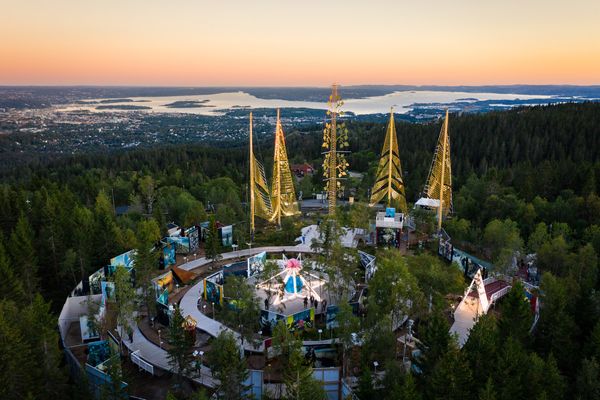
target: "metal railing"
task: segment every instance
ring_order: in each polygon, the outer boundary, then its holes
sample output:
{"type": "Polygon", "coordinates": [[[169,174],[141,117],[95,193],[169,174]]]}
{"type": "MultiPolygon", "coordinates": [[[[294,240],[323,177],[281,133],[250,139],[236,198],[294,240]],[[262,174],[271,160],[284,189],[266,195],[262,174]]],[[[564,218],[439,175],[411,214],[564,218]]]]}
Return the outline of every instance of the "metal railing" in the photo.
{"type": "Polygon", "coordinates": [[[497,292],[493,294],[492,295],[490,298],[490,304],[493,303],[505,295],[510,291],[511,287],[512,286],[506,286],[497,292]]]}
{"type": "Polygon", "coordinates": [[[497,280],[496,278],[492,276],[493,277],[489,277],[483,280],[483,284],[486,285],[490,284],[496,281],[497,280]]]}
{"type": "Polygon", "coordinates": [[[353,389],[348,384],[345,380],[341,380],[341,391],[342,397],[343,399],[360,400],[358,396],[354,393],[353,389]]]}
{"type": "Polygon", "coordinates": [[[131,360],[134,364],[138,365],[139,368],[151,374],[152,375],[154,375],[154,366],[141,358],[140,354],[139,356],[140,351],[138,350],[137,350],[131,353],[131,360]]]}

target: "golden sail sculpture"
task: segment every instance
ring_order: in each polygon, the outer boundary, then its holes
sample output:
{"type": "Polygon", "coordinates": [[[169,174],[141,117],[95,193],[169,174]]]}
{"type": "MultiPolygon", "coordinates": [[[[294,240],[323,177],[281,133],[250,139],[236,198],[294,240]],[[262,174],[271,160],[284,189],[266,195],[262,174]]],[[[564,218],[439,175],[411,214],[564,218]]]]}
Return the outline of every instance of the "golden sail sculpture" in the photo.
{"type": "Polygon", "coordinates": [[[337,123],[337,117],[343,115],[341,109],[343,102],[338,94],[338,87],[335,83],[332,87],[332,92],[329,98],[327,116],[329,121],[325,123],[325,127],[323,133],[323,142],[322,147],[326,149],[323,164],[323,174],[326,180],[325,190],[327,191],[329,209],[328,210],[328,215],[335,215],[338,195],[342,194],[343,188],[340,181],[345,178],[347,174],[347,169],[349,165],[342,149],[349,146],[348,139],[348,131],[344,123],[337,123]]]}
{"type": "Polygon", "coordinates": [[[448,133],[448,110],[446,110],[445,120],[442,126],[426,185],[424,189],[424,196],[430,199],[437,200],[438,230],[441,230],[443,216],[447,215],[452,209],[452,186],[450,148],[450,141],[448,133]]]}
{"type": "Polygon", "coordinates": [[[404,182],[403,182],[401,165],[398,147],[398,142],[395,127],[393,109],[391,109],[389,122],[378,168],[375,183],[371,195],[370,202],[370,206],[373,206],[384,199],[388,207],[395,206],[400,209],[403,213],[407,214],[407,206],[406,202],[404,182]]]}
{"type": "Polygon", "coordinates": [[[250,171],[250,230],[252,235],[255,230],[255,215],[266,220],[270,220],[273,214],[272,205],[265,173],[265,170],[262,164],[258,161],[254,155],[253,144],[253,116],[250,112],[250,140],[249,145],[250,157],[249,156],[250,171]]]}
{"type": "Polygon", "coordinates": [[[273,176],[271,195],[271,202],[273,211],[270,220],[276,221],[279,226],[281,223],[281,216],[289,216],[300,213],[297,201],[291,172],[288,160],[284,134],[280,119],[280,113],[278,108],[277,117],[274,153],[273,176]]]}

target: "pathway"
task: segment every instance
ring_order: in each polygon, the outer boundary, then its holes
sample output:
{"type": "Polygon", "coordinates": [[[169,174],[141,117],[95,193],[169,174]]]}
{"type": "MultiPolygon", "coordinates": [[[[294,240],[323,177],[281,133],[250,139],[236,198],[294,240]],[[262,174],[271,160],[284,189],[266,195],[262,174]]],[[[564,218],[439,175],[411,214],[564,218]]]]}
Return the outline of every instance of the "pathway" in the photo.
{"type": "MultiPolygon", "coordinates": [[[[189,290],[185,294],[180,302],[180,309],[184,318],[189,315],[197,321],[197,329],[200,329],[215,337],[223,330],[231,332],[238,342],[238,346],[242,346],[242,338],[240,334],[221,323],[207,316],[198,309],[198,300],[202,297],[203,291],[203,281],[200,281],[189,290]]],[[[276,246],[255,248],[226,253],[222,255],[224,260],[255,255],[264,251],[268,253],[279,253],[283,252],[290,253],[295,253],[299,252],[306,253],[313,253],[310,246],[301,244],[296,246],[276,246]]],[[[211,262],[204,257],[180,266],[180,268],[188,270],[200,267],[211,262]]],[[[264,352],[264,344],[261,340],[257,345],[246,340],[243,344],[243,348],[247,351],[254,352],[264,352]]]]}
{"type": "MultiPolygon", "coordinates": [[[[145,361],[166,371],[172,370],[168,363],[168,352],[146,338],[134,323],[135,328],[131,342],[125,335],[123,342],[131,352],[138,351],[138,355],[145,361]]],[[[202,330],[216,337],[222,329],[230,330],[218,322],[204,315],[198,310],[197,303],[202,293],[203,287],[203,281],[201,281],[188,290],[181,300],[180,305],[183,316],[191,315],[198,323],[197,328],[202,330]]],[[[310,246],[301,244],[296,246],[277,246],[246,249],[222,254],[222,260],[234,259],[240,257],[252,256],[263,251],[270,253],[284,252],[288,253],[301,252],[312,253],[310,246]]],[[[191,378],[196,382],[211,388],[219,387],[219,381],[213,378],[211,370],[203,365],[201,369],[201,378],[191,378]]],[[[203,257],[180,265],[181,268],[188,271],[208,264],[212,261],[203,257]]],[[[249,351],[264,351],[264,343],[257,347],[245,341],[244,348],[249,351]]],[[[232,331],[238,342],[241,347],[241,336],[236,332],[232,331]]]]}
{"type": "MultiPolygon", "coordinates": [[[[167,351],[161,348],[146,338],[136,325],[133,335],[133,340],[129,341],[126,334],[124,337],[123,342],[128,349],[132,352],[139,350],[138,355],[145,361],[153,365],[166,371],[170,371],[171,367],[168,363],[168,355],[167,351]]],[[[212,377],[212,371],[207,367],[203,365],[201,368],[201,378],[191,378],[196,382],[211,388],[215,388],[219,386],[219,381],[212,377]]]]}
{"type": "MultiPolygon", "coordinates": [[[[300,244],[293,246],[274,246],[260,247],[235,251],[221,254],[221,260],[226,260],[244,257],[252,256],[264,251],[268,253],[276,253],[280,252],[293,253],[314,253],[308,244],[300,244]]],[[[193,260],[179,266],[179,268],[189,271],[206,265],[213,261],[204,257],[202,257],[195,260],[193,260]]]]}

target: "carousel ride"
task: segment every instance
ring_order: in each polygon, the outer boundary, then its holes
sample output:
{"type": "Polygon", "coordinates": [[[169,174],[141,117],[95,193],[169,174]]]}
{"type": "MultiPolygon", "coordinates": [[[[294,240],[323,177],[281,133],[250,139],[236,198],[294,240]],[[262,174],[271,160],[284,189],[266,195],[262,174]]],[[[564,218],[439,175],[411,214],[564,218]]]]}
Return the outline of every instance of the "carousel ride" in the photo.
{"type": "Polygon", "coordinates": [[[328,301],[327,291],[325,287],[327,281],[326,277],[317,275],[317,273],[303,267],[302,255],[301,254],[296,258],[288,258],[284,255],[281,260],[278,261],[281,271],[266,279],[255,284],[257,296],[264,301],[267,308],[271,306],[288,314],[302,309],[307,308],[305,300],[310,299],[312,303],[307,307],[313,307],[315,303],[320,304],[324,301],[328,301]]]}

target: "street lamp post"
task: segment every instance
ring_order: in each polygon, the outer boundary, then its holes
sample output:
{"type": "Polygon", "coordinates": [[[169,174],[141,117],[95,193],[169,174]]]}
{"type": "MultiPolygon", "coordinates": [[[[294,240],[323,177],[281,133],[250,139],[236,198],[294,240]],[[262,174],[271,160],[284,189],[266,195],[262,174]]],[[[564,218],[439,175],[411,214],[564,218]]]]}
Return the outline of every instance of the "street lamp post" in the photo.
{"type": "Polygon", "coordinates": [[[376,376],[377,372],[377,368],[379,365],[380,364],[376,361],[373,362],[374,368],[374,373],[376,376]]]}
{"type": "Polygon", "coordinates": [[[201,365],[198,360],[199,354],[198,350],[194,350],[192,354],[194,358],[195,361],[195,365],[197,372],[200,376],[201,378],[201,365]]]}
{"type": "Polygon", "coordinates": [[[408,339],[409,337],[411,341],[412,339],[412,326],[414,322],[411,318],[407,321],[408,327],[407,334],[406,332],[405,335],[404,341],[403,358],[403,362],[404,366],[406,362],[406,355],[407,339],[407,335],[408,333],[408,339]]]}
{"type": "Polygon", "coordinates": [[[318,329],[319,337],[319,341],[321,341],[322,329],[318,329]]]}
{"type": "Polygon", "coordinates": [[[158,331],[159,346],[162,350],[161,332],[160,328],[158,331]]]}
{"type": "Polygon", "coordinates": [[[202,368],[203,362],[203,357],[204,351],[202,351],[194,350],[193,355],[196,361],[196,367],[197,371],[200,376],[200,381],[202,385],[203,382],[202,368]]]}
{"type": "MultiPolygon", "coordinates": [[[[204,351],[201,351],[199,352],[200,356],[200,365],[202,368],[203,363],[203,359],[204,351]]],[[[202,379],[201,377],[201,381],[202,383],[202,379]]],[[[202,373],[201,376],[202,378],[202,373]]]]}
{"type": "Polygon", "coordinates": [[[212,306],[212,318],[215,319],[214,303],[215,302],[211,302],[212,306]]]}
{"type": "Polygon", "coordinates": [[[205,304],[203,304],[203,314],[206,314],[206,309],[207,305],[205,304]]]}

